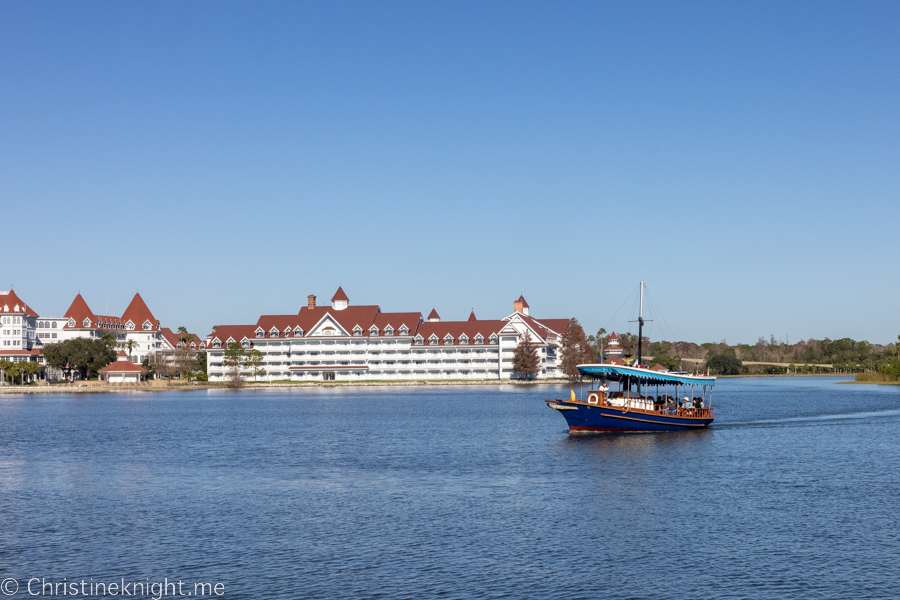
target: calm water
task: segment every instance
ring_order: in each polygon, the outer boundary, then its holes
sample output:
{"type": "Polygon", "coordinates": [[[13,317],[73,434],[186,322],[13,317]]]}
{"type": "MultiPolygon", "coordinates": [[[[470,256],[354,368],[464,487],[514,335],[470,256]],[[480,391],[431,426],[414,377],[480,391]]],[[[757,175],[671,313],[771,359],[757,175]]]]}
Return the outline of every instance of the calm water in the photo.
{"type": "Polygon", "coordinates": [[[895,598],[900,596],[900,450],[900,387],[835,385],[835,378],[721,379],[714,396],[717,425],[700,432],[569,437],[563,419],[540,401],[568,391],[546,387],[447,387],[55,396],[0,396],[0,577],[19,578],[21,599],[30,576],[55,581],[173,580],[224,583],[226,598],[895,598]]]}

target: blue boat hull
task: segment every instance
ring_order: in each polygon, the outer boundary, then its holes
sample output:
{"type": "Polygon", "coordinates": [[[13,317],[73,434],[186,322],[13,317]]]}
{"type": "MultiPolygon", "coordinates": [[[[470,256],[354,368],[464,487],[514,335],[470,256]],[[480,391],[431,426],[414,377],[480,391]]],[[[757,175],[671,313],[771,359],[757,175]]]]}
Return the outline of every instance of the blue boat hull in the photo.
{"type": "Polygon", "coordinates": [[[562,413],[568,424],[571,432],[637,431],[673,431],[705,428],[714,421],[711,414],[701,417],[633,410],[626,410],[620,407],[575,403],[558,400],[548,400],[547,405],[562,413]]]}

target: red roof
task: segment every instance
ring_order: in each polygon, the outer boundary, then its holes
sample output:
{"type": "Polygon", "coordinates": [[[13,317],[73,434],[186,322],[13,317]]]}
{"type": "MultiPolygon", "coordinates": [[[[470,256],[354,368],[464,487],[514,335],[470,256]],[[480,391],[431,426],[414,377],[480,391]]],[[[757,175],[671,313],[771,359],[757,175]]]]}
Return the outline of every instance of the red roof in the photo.
{"type": "Polygon", "coordinates": [[[116,354],[117,358],[128,358],[128,355],[123,351],[125,350],[121,350],[116,354]]]}
{"type": "Polygon", "coordinates": [[[619,339],[616,333],[614,332],[612,332],[609,336],[608,340],[619,339]]]}
{"type": "Polygon", "coordinates": [[[192,343],[194,343],[198,346],[203,342],[205,345],[205,340],[196,334],[188,333],[182,333],[174,332],[169,328],[160,328],[159,331],[172,347],[176,347],[180,343],[182,337],[193,336],[192,343]]]}
{"type": "Polygon", "coordinates": [[[136,329],[142,329],[143,324],[148,321],[152,324],[154,328],[158,330],[159,326],[159,322],[153,315],[138,292],[137,292],[131,302],[123,314],[122,319],[123,322],[131,321],[134,325],[136,329]]]}
{"type": "Polygon", "coordinates": [[[650,370],[655,371],[668,371],[669,369],[659,364],[655,364],[650,370]]]}
{"type": "Polygon", "coordinates": [[[20,349],[18,350],[4,350],[0,351],[0,355],[5,356],[13,355],[16,356],[36,356],[41,355],[40,349],[20,349]]]}
{"type": "Polygon", "coordinates": [[[228,339],[232,338],[236,343],[240,344],[241,340],[246,337],[252,341],[255,337],[256,325],[222,325],[217,327],[217,330],[211,333],[207,338],[210,344],[216,339],[219,339],[223,348],[227,346],[228,339]]]}
{"type": "Polygon", "coordinates": [[[520,298],[516,301],[519,302],[522,304],[523,308],[530,308],[528,304],[525,300],[523,296],[524,295],[520,295],[520,298]]]}
{"type": "Polygon", "coordinates": [[[469,322],[476,321],[477,321],[477,319],[473,309],[470,314],[469,318],[468,319],[469,322]]]}
{"type": "Polygon", "coordinates": [[[349,301],[349,299],[345,293],[340,286],[339,287],[332,298],[332,302],[337,301],[349,301]]]}
{"type": "Polygon", "coordinates": [[[607,364],[622,365],[624,365],[624,360],[617,356],[612,356],[607,359],[607,364]]]}
{"type": "Polygon", "coordinates": [[[404,325],[409,329],[409,335],[415,335],[420,322],[423,320],[420,312],[411,313],[378,313],[375,318],[374,324],[378,329],[381,335],[389,324],[392,327],[396,336],[401,326],[404,325]]]}
{"type": "Polygon", "coordinates": [[[464,321],[423,322],[418,329],[418,334],[422,336],[427,344],[432,333],[439,338],[439,344],[443,344],[444,339],[448,334],[452,336],[455,345],[464,333],[467,337],[470,345],[475,344],[475,337],[479,334],[483,336],[485,344],[489,343],[489,339],[492,334],[498,334],[507,323],[501,320],[472,320],[464,321]]]}
{"type": "Polygon", "coordinates": [[[440,319],[440,318],[439,314],[435,311],[437,310],[433,308],[431,312],[430,312],[428,316],[428,320],[435,319],[440,319]]]}
{"type": "Polygon", "coordinates": [[[81,327],[85,318],[89,318],[94,322],[94,315],[80,293],[78,293],[66,312],[64,316],[76,320],[76,327],[81,327]]]}
{"type": "Polygon", "coordinates": [[[0,311],[23,314],[31,316],[38,316],[36,312],[35,312],[22,301],[11,288],[8,292],[0,293],[0,311]]]}
{"type": "Polygon", "coordinates": [[[119,372],[143,372],[146,370],[139,365],[133,363],[128,360],[118,360],[99,370],[100,373],[119,372]]]}

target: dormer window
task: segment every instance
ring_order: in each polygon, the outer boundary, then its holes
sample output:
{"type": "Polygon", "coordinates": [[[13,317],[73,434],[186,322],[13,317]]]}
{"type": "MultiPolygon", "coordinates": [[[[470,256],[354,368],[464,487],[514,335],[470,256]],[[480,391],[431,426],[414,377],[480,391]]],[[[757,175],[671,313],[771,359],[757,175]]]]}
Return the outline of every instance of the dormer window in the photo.
{"type": "Polygon", "coordinates": [[[288,337],[291,335],[291,331],[290,327],[286,327],[285,331],[284,332],[284,337],[288,337]]]}
{"type": "Polygon", "coordinates": [[[437,345],[439,342],[439,338],[434,334],[431,335],[429,339],[429,343],[432,344],[437,345]]]}
{"type": "Polygon", "coordinates": [[[379,331],[377,327],[373,325],[369,330],[370,337],[371,336],[377,336],[379,331]]]}
{"type": "Polygon", "coordinates": [[[294,336],[296,337],[302,337],[304,332],[303,329],[298,326],[294,328],[294,336]]]}
{"type": "Polygon", "coordinates": [[[384,329],[384,335],[389,336],[393,336],[394,332],[393,328],[389,325],[384,329]]]}
{"type": "Polygon", "coordinates": [[[152,329],[152,325],[149,321],[145,321],[142,327],[145,330],[150,330],[152,329]]]}
{"type": "Polygon", "coordinates": [[[358,325],[357,325],[353,328],[352,332],[353,336],[361,336],[363,332],[362,328],[358,325]]]}
{"type": "Polygon", "coordinates": [[[445,345],[449,345],[453,343],[453,338],[449,333],[448,335],[444,337],[444,343],[445,345]]]}
{"type": "Polygon", "coordinates": [[[76,323],[74,319],[70,318],[68,322],[68,326],[71,327],[75,327],[76,325],[76,323]]]}
{"type": "Polygon", "coordinates": [[[414,339],[415,343],[415,345],[423,345],[424,339],[421,335],[417,335],[414,339]]]}
{"type": "Polygon", "coordinates": [[[459,339],[459,344],[468,344],[468,338],[464,333],[459,339]]]}
{"type": "Polygon", "coordinates": [[[497,344],[498,342],[498,337],[495,335],[491,335],[490,338],[490,344],[497,344]]]}
{"type": "Polygon", "coordinates": [[[475,338],[475,344],[479,344],[479,345],[484,343],[484,338],[479,333],[475,338]]]}
{"type": "Polygon", "coordinates": [[[242,341],[242,347],[247,348],[251,347],[250,346],[250,343],[248,339],[247,341],[246,339],[242,341]]]}
{"type": "Polygon", "coordinates": [[[89,327],[91,326],[91,322],[89,318],[86,318],[83,322],[83,326],[85,327],[89,327]]]}
{"type": "Polygon", "coordinates": [[[219,340],[215,340],[213,343],[213,347],[216,348],[221,348],[221,343],[219,340]]]}
{"type": "Polygon", "coordinates": [[[260,328],[256,330],[256,337],[259,338],[263,338],[265,335],[265,331],[260,328]]]}
{"type": "Polygon", "coordinates": [[[270,337],[275,338],[279,337],[279,331],[275,328],[273,327],[271,331],[270,329],[270,337]]]}
{"type": "Polygon", "coordinates": [[[399,335],[405,336],[409,334],[409,329],[404,325],[403,327],[402,325],[399,331],[399,335]]]}

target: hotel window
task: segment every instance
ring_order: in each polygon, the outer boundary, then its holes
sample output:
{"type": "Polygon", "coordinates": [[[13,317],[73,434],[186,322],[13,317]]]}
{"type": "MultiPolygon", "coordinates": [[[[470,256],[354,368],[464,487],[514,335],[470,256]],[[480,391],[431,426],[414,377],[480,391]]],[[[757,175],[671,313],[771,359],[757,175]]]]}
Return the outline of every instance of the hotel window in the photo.
{"type": "Polygon", "coordinates": [[[497,336],[493,335],[490,338],[490,343],[492,344],[496,344],[498,343],[498,339],[497,336]]]}
{"type": "Polygon", "coordinates": [[[418,338],[415,338],[415,345],[423,345],[424,340],[420,337],[416,337],[418,338]]]}
{"type": "Polygon", "coordinates": [[[408,335],[409,331],[409,329],[408,328],[404,326],[405,327],[401,327],[400,331],[400,335],[404,335],[402,336],[408,335]]]}
{"type": "Polygon", "coordinates": [[[377,336],[378,334],[378,329],[374,327],[369,330],[370,336],[377,336]]]}
{"type": "Polygon", "coordinates": [[[265,334],[265,332],[261,330],[257,330],[256,333],[256,337],[259,338],[263,338],[265,334]]]}
{"type": "Polygon", "coordinates": [[[279,337],[279,332],[277,331],[271,331],[270,333],[270,337],[275,338],[279,337]]]}
{"type": "Polygon", "coordinates": [[[464,336],[463,336],[459,338],[459,343],[462,344],[468,344],[468,338],[464,336]]]}
{"type": "Polygon", "coordinates": [[[449,345],[453,343],[453,338],[450,336],[448,336],[444,338],[444,343],[447,345],[449,345]]]}
{"type": "Polygon", "coordinates": [[[394,331],[391,327],[387,327],[386,329],[385,327],[384,334],[387,336],[392,336],[394,331]]]}
{"type": "Polygon", "coordinates": [[[477,337],[476,335],[475,342],[477,344],[482,344],[484,343],[484,339],[482,336],[478,335],[477,337]]]}

